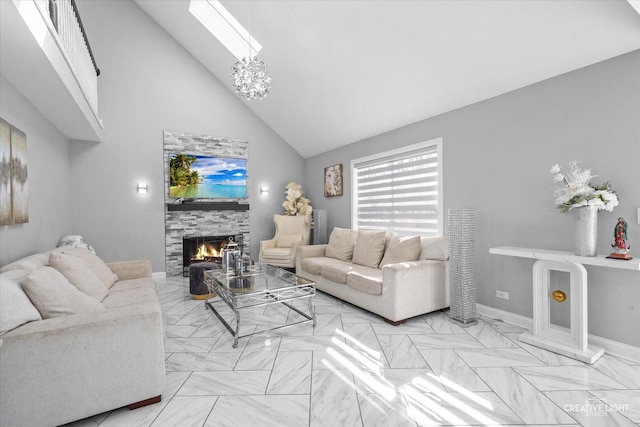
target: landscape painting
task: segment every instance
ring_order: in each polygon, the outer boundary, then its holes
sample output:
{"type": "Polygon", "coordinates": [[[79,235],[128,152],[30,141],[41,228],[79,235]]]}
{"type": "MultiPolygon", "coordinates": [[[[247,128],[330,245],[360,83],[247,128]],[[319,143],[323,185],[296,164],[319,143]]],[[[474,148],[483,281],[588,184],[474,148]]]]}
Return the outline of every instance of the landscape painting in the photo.
{"type": "Polygon", "coordinates": [[[246,159],[228,158],[216,156],[191,155],[187,154],[175,154],[170,157],[169,181],[170,185],[170,192],[169,197],[174,198],[197,199],[247,199],[246,170],[246,159]]]}
{"type": "Polygon", "coordinates": [[[28,184],[27,161],[27,143],[25,133],[0,118],[0,225],[6,225],[28,223],[28,184]]]}

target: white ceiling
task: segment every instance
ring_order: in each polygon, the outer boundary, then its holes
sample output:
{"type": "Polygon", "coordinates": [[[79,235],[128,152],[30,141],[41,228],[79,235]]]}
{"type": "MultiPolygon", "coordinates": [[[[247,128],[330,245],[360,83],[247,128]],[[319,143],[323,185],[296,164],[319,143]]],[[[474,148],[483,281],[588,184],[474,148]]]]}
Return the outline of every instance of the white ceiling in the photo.
{"type": "MultiPolygon", "coordinates": [[[[329,1],[223,1],[224,5],[253,35],[264,46],[258,57],[268,65],[273,80],[271,93],[264,100],[246,101],[247,106],[305,158],[504,93],[640,48],[640,14],[625,0],[499,0],[329,1]]],[[[188,11],[189,0],[136,0],[137,4],[145,11],[232,91],[230,76],[235,59],[188,11]]]]}

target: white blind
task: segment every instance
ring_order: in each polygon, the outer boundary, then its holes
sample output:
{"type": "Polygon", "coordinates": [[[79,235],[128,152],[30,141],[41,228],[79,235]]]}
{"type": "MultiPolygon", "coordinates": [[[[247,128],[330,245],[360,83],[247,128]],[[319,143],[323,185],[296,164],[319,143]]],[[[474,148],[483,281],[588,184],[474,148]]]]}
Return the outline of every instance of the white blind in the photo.
{"type": "Polygon", "coordinates": [[[441,196],[441,138],[362,159],[352,161],[353,193],[353,227],[358,229],[379,230],[391,230],[400,235],[412,235],[433,236],[442,235],[441,196]]]}

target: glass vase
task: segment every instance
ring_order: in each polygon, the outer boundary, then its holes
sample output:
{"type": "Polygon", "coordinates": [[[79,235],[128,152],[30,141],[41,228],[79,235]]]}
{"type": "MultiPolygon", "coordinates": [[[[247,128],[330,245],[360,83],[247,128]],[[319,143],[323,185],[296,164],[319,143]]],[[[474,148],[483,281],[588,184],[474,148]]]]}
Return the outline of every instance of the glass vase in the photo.
{"type": "Polygon", "coordinates": [[[584,256],[593,257],[597,255],[597,216],[598,212],[597,207],[589,206],[582,207],[573,209],[575,217],[574,244],[574,251],[577,256],[584,256]]]}

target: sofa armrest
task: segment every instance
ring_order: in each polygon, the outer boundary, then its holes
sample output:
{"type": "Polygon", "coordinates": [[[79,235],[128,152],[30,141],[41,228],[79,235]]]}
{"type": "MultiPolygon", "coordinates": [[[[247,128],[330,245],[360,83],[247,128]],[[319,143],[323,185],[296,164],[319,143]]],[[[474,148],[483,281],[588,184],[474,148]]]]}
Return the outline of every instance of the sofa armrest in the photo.
{"type": "Polygon", "coordinates": [[[298,253],[299,248],[307,245],[302,241],[296,241],[292,243],[292,260],[296,258],[297,257],[299,252],[298,253]]]}
{"type": "Polygon", "coordinates": [[[322,244],[318,245],[298,245],[296,248],[296,274],[302,274],[303,270],[302,265],[302,260],[305,258],[317,257],[321,257],[325,256],[326,246],[327,248],[328,244],[322,244]]]}
{"type": "Polygon", "coordinates": [[[0,425],[59,425],[161,395],[164,389],[164,354],[161,310],[157,303],[145,303],[110,309],[103,312],[86,313],[28,323],[5,334],[0,352],[0,425]]]}
{"type": "Polygon", "coordinates": [[[325,256],[326,248],[329,244],[322,244],[318,245],[303,245],[297,246],[297,258],[302,259],[312,257],[321,257],[325,256]]]}
{"type": "Polygon", "coordinates": [[[148,260],[132,260],[130,261],[123,261],[106,263],[112,272],[118,276],[118,280],[127,280],[141,278],[148,278],[152,277],[152,271],[151,262],[148,260]]]}
{"type": "Polygon", "coordinates": [[[425,306],[430,311],[436,310],[448,307],[450,301],[449,278],[449,261],[422,260],[413,262],[407,262],[385,265],[382,270],[383,274],[383,297],[385,298],[386,312],[393,313],[390,320],[399,321],[425,312],[425,306]]]}

